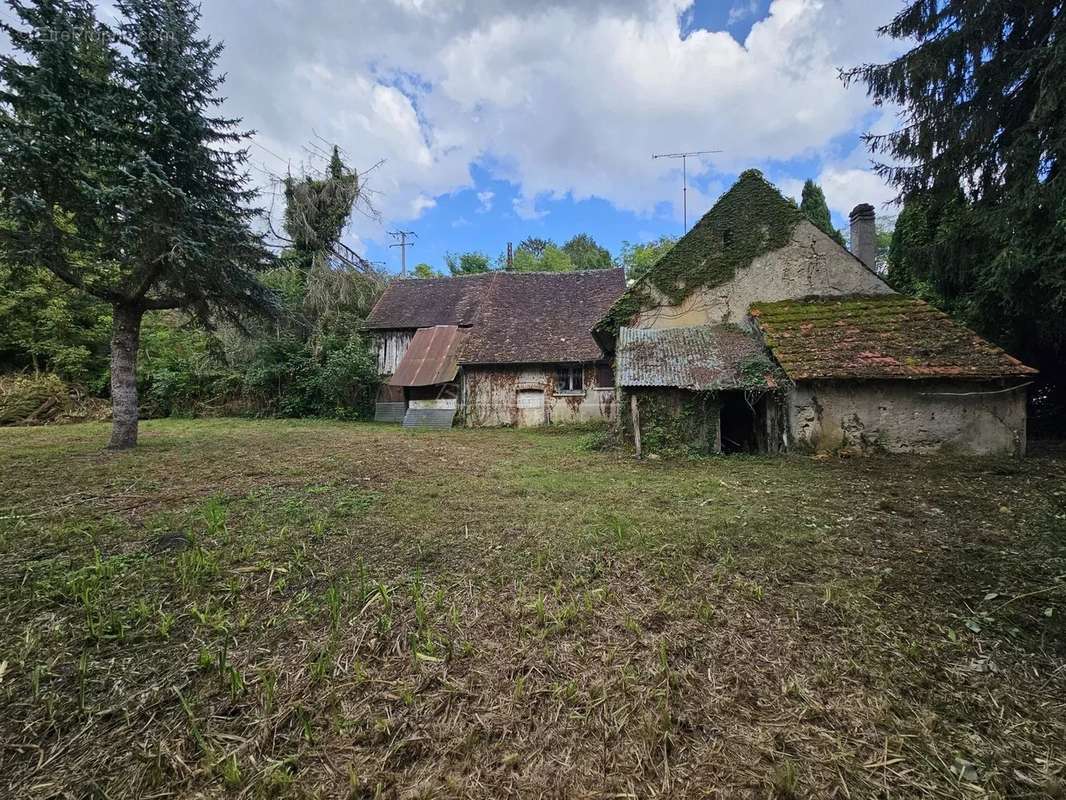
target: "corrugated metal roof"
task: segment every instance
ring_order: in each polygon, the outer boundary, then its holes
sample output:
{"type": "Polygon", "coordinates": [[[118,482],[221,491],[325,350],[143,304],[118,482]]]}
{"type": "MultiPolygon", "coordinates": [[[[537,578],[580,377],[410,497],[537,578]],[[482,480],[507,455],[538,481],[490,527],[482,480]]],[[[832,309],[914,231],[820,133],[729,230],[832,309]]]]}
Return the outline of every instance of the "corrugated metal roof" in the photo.
{"type": "Polygon", "coordinates": [[[624,327],[620,328],[616,370],[618,385],[631,387],[646,386],[675,387],[699,391],[764,388],[776,386],[772,365],[758,341],[738,327],[721,325],[717,326],[696,326],[662,329],[639,329],[624,327]]]}
{"type": "Polygon", "coordinates": [[[940,377],[959,378],[987,378],[1030,375],[1037,372],[930,305],[915,298],[894,294],[862,297],[804,299],[754,304],[750,311],[774,356],[792,380],[868,378],[915,379],[940,377]]]}
{"type": "Polygon", "coordinates": [[[431,327],[419,329],[413,337],[404,355],[388,383],[392,386],[425,386],[446,383],[454,379],[458,371],[457,358],[459,346],[466,333],[455,325],[439,325],[431,327]]]}

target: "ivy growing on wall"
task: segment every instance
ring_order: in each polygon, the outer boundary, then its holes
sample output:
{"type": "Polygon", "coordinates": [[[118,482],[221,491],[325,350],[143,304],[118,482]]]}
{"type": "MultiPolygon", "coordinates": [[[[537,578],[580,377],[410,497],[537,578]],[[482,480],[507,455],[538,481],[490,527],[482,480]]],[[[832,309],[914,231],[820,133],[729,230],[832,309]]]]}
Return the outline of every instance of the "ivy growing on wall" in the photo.
{"type": "MultiPolygon", "coordinates": [[[[653,389],[636,393],[643,449],[650,453],[665,455],[696,455],[714,453],[720,411],[720,399],[716,391],[696,392],[677,390],[653,389]]],[[[629,402],[621,404],[621,430],[626,438],[631,439],[633,427],[629,402]]]]}
{"type": "Polygon", "coordinates": [[[624,293],[595,327],[594,332],[600,340],[616,338],[619,327],[628,324],[637,313],[660,302],[656,294],[674,306],[680,304],[697,289],[720,285],[732,279],[739,268],[747,267],[755,258],[785,246],[803,215],[794,202],[786,198],[755,169],[744,172],[730,189],[694,227],[640,279],[624,293]]]}

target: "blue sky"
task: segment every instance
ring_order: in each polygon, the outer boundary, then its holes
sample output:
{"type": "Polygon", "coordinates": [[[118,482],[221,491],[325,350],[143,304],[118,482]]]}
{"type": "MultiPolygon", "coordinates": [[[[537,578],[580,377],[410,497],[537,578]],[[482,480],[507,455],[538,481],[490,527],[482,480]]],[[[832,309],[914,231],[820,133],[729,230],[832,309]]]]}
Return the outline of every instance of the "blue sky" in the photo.
{"type": "Polygon", "coordinates": [[[889,20],[894,6],[857,0],[590,0],[579,4],[563,0],[305,0],[233,0],[204,4],[202,28],[226,46],[219,66],[227,73],[225,110],[255,130],[252,173],[279,215],[277,176],[322,165],[318,151],[335,142],[361,171],[381,162],[365,181],[380,219],[356,214],[345,241],[392,272],[400,266],[387,231],[402,228],[418,233],[408,261],[443,268],[445,253],[477,250],[496,256],[529,235],[562,241],[585,231],[616,255],[622,244],[682,233],[680,164],[650,158],[656,152],[721,148],[722,153],[689,164],[689,222],[696,220],[744,169],[756,166],[793,197],[807,176],[821,181],[838,225],[858,201],[881,205],[893,195],[871,171],[859,134],[894,125],[890,111],[873,108],[861,88],[844,89],[837,68],[887,58],[896,46],[876,36],[876,27],[889,20]]]}

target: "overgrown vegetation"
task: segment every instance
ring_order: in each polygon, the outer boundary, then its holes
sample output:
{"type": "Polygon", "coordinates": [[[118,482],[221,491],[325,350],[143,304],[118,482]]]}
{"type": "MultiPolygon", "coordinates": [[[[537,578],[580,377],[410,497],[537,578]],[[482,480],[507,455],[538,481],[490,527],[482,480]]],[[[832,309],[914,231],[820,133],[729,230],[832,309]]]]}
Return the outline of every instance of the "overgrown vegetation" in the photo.
{"type": "MultiPolygon", "coordinates": [[[[637,392],[637,403],[640,426],[642,449],[656,456],[677,457],[692,455],[706,455],[715,451],[715,433],[718,429],[720,401],[715,392],[693,392],[681,390],[654,389],[637,392]]],[[[632,440],[633,421],[630,403],[621,403],[620,431],[627,439],[632,440]]]]}
{"type": "Polygon", "coordinates": [[[992,4],[971,0],[908,3],[880,33],[904,43],[908,50],[886,64],[862,65],[843,74],[847,81],[864,84],[874,101],[902,109],[897,131],[864,137],[875,156],[884,157],[876,170],[898,189],[903,207],[896,230],[890,274],[896,286],[933,300],[989,338],[1042,371],[1034,393],[1036,421],[1063,432],[1066,404],[1066,233],[1062,216],[1066,203],[1066,168],[1063,143],[1066,138],[1066,96],[1061,90],[1066,54],[1066,16],[1063,2],[992,4]]]}
{"type": "Polygon", "coordinates": [[[795,204],[787,199],[756,170],[747,170],[690,231],[660,258],[651,269],[622,295],[593,331],[602,339],[614,339],[618,330],[643,308],[658,305],[662,297],[668,304],[679,305],[696,289],[719,285],[731,279],[739,268],[746,266],[757,257],[785,246],[803,214],[795,204]]]}
{"type": "Polygon", "coordinates": [[[587,450],[587,435],[480,429],[418,435],[374,426],[309,421],[163,420],[143,423],[141,449],[117,455],[100,454],[101,425],[0,430],[0,789],[6,797],[305,797],[698,796],[708,788],[736,797],[1060,797],[1065,787],[1066,617],[1066,475],[1060,455],[1014,460],[876,457],[858,460],[744,457],[649,463],[587,450]]]}

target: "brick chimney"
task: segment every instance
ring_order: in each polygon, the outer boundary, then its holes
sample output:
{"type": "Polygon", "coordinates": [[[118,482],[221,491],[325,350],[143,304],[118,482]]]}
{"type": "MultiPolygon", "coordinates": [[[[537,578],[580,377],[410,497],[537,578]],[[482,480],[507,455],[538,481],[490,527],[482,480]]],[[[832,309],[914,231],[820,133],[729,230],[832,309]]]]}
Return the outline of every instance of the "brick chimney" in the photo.
{"type": "Polygon", "coordinates": [[[849,215],[850,225],[850,251],[871,270],[875,269],[875,265],[877,249],[877,239],[875,221],[875,211],[873,206],[867,203],[863,203],[856,206],[849,215]]]}

